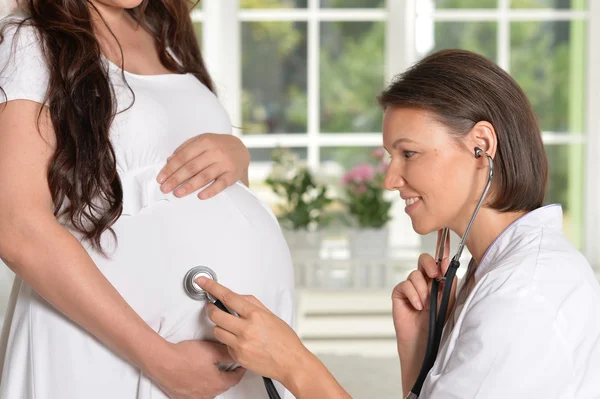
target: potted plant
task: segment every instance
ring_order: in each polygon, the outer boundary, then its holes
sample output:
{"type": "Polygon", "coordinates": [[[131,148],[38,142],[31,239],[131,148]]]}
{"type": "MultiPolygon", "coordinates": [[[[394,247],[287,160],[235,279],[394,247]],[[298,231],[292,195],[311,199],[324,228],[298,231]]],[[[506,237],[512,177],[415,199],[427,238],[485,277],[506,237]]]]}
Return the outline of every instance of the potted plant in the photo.
{"type": "Polygon", "coordinates": [[[328,196],[328,189],[326,185],[318,180],[316,176],[311,172],[307,165],[301,162],[296,155],[287,149],[277,148],[272,153],[273,167],[265,182],[280,199],[280,203],[276,213],[289,246],[294,256],[304,256],[312,258],[318,258],[321,242],[321,232],[323,227],[327,226],[331,219],[325,210],[332,201],[328,196]]]}
{"type": "Polygon", "coordinates": [[[391,208],[392,202],[385,197],[385,190],[383,186],[387,164],[384,160],[384,152],[381,148],[372,152],[374,163],[363,163],[356,166],[344,174],[341,182],[345,193],[345,205],[350,217],[351,228],[349,236],[351,253],[353,257],[363,258],[368,257],[385,257],[387,253],[387,246],[389,234],[387,225],[391,217],[391,208]]]}

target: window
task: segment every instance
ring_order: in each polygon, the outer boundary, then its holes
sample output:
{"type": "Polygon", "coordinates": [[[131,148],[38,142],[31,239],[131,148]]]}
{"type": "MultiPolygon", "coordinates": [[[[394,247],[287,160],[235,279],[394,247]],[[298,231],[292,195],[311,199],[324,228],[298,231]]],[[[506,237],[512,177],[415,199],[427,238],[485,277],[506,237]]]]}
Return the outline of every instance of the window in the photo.
{"type": "MultiPolygon", "coordinates": [[[[589,69],[588,41],[590,20],[595,14],[585,0],[258,0],[208,0],[195,20],[219,20],[220,26],[212,29],[204,23],[203,43],[219,50],[221,54],[211,56],[211,49],[205,49],[205,57],[226,105],[241,136],[252,152],[251,176],[256,188],[268,172],[270,150],[278,145],[293,148],[315,169],[339,171],[363,155],[366,148],[380,145],[381,113],[374,98],[391,77],[427,54],[443,48],[464,48],[487,56],[513,75],[528,95],[539,118],[550,164],[550,178],[547,202],[562,202],[564,211],[564,230],[577,247],[586,249],[586,255],[595,260],[597,255],[584,244],[599,233],[588,221],[597,220],[598,212],[583,198],[592,198],[599,183],[585,173],[587,143],[590,136],[600,134],[587,128],[594,119],[584,111],[590,107],[586,90],[599,72],[589,69]],[[226,39],[218,37],[225,31],[226,39]]],[[[406,228],[407,220],[399,210],[393,223],[399,237],[415,242],[406,228]]]]}

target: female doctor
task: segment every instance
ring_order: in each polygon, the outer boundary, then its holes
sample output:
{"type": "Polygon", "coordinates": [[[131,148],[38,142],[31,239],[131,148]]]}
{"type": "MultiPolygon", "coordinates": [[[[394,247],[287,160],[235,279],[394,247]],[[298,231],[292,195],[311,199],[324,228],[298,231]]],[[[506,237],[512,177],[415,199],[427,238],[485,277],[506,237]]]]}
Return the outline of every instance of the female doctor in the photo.
{"type": "MultiPolygon", "coordinates": [[[[562,214],[560,205],[542,206],[547,184],[548,166],[536,117],[524,93],[509,75],[487,59],[467,51],[447,50],[429,56],[401,75],[379,96],[384,111],[383,142],[392,159],[384,182],[388,189],[397,191],[406,202],[406,210],[417,233],[426,234],[448,227],[462,237],[487,181],[489,165],[486,156],[475,157],[473,150],[477,146],[494,159],[495,176],[489,193],[474,222],[466,243],[472,258],[464,279],[455,286],[438,356],[422,387],[420,398],[600,398],[600,288],[589,264],[562,233],[562,214]]],[[[291,329],[252,297],[243,297],[214,282],[203,279],[197,282],[241,317],[236,318],[212,306],[209,315],[216,325],[215,336],[229,347],[230,354],[245,367],[282,382],[297,398],[345,398],[349,396],[320,362],[303,345],[291,329]]],[[[430,288],[432,279],[440,278],[448,266],[447,260],[438,267],[430,255],[422,254],[414,271],[392,291],[393,316],[401,367],[403,392],[406,396],[415,382],[424,358],[427,339],[430,288]]]]}

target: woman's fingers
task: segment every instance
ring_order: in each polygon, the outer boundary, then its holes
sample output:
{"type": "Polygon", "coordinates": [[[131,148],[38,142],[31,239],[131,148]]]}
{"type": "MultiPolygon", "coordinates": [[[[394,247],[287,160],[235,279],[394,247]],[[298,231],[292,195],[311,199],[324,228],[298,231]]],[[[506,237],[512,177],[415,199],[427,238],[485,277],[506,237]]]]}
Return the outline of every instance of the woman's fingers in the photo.
{"type": "MultiPolygon", "coordinates": [[[[211,198],[221,192],[228,187],[235,183],[233,173],[223,173],[217,177],[212,185],[199,193],[198,197],[203,200],[211,198]]],[[[215,174],[220,170],[217,165],[211,165],[215,167],[215,174]]],[[[196,184],[194,184],[200,188],[204,186],[196,184]]]]}
{"type": "MultiPolygon", "coordinates": [[[[217,340],[228,347],[235,347],[237,344],[237,339],[235,335],[223,328],[218,325],[214,329],[214,335],[217,340]]],[[[227,353],[227,357],[232,358],[231,362],[234,361],[230,354],[226,349],[227,353]]],[[[223,311],[219,313],[224,313],[223,311]]]]}
{"type": "MultiPolygon", "coordinates": [[[[232,291],[213,280],[204,277],[200,277],[195,280],[198,285],[224,304],[227,308],[235,312],[242,317],[245,317],[249,314],[250,310],[256,307],[255,305],[245,299],[240,295],[232,291]]],[[[235,318],[234,316],[228,315],[230,316],[235,318]]]]}
{"type": "Polygon", "coordinates": [[[209,319],[218,326],[236,335],[237,335],[241,332],[243,328],[242,321],[237,317],[226,312],[220,310],[213,304],[208,304],[207,308],[209,319]]]}
{"type": "Polygon", "coordinates": [[[243,298],[253,304],[260,308],[269,312],[271,311],[261,302],[254,296],[252,295],[242,295],[243,298]]]}
{"type": "Polygon", "coordinates": [[[203,153],[197,156],[189,158],[183,156],[178,153],[178,154],[169,160],[161,173],[164,173],[168,176],[161,185],[161,190],[166,193],[171,191],[194,176],[201,175],[208,183],[218,175],[209,176],[206,170],[217,163],[216,157],[210,153],[203,153]]]}
{"type": "Polygon", "coordinates": [[[435,260],[430,254],[424,253],[419,256],[418,263],[418,270],[421,270],[425,275],[431,279],[441,277],[441,272],[438,265],[437,266],[435,260]]]}
{"type": "Polygon", "coordinates": [[[413,270],[408,277],[408,281],[410,281],[417,292],[423,306],[428,303],[428,299],[430,294],[430,288],[429,288],[431,279],[428,281],[420,270],[413,270]]]}
{"type": "Polygon", "coordinates": [[[422,303],[418,292],[412,283],[412,282],[407,280],[397,285],[393,293],[393,298],[404,299],[408,301],[415,309],[420,310],[424,309],[423,303],[422,303]]]}
{"type": "Polygon", "coordinates": [[[230,371],[221,371],[221,375],[223,379],[225,384],[225,388],[229,388],[233,386],[237,385],[245,374],[246,369],[242,367],[239,367],[235,369],[230,371]]]}
{"type": "Polygon", "coordinates": [[[204,145],[200,135],[189,140],[184,143],[168,157],[166,165],[162,168],[157,177],[157,181],[163,185],[167,183],[167,179],[183,166],[193,159],[208,151],[208,147],[204,145]]]}
{"type": "Polygon", "coordinates": [[[176,189],[174,193],[177,197],[181,197],[198,190],[216,179],[218,180],[223,172],[221,167],[216,162],[204,168],[198,168],[195,174],[180,187],[176,189]]]}

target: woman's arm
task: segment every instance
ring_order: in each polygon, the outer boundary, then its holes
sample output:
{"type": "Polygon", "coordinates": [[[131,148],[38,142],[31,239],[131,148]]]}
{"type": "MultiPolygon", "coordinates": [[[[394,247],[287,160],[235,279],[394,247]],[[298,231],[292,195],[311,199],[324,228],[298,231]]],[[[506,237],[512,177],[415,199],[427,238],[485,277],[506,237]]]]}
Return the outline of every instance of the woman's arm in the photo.
{"type": "Polygon", "coordinates": [[[266,377],[272,378],[280,382],[298,399],[307,399],[318,398],[329,399],[350,398],[349,394],[345,391],[323,364],[305,347],[290,326],[267,309],[262,303],[252,296],[241,296],[212,280],[201,278],[196,281],[199,285],[218,299],[229,309],[237,313],[239,318],[220,310],[214,305],[209,305],[209,317],[217,325],[214,332],[217,339],[227,345],[232,356],[244,367],[266,377]]]}
{"type": "Polygon", "coordinates": [[[36,127],[38,104],[26,101],[4,103],[0,116],[0,237],[0,255],[11,269],[45,299],[70,318],[92,333],[131,362],[142,368],[151,367],[154,357],[160,356],[159,352],[164,349],[164,342],[127,304],[97,268],[77,239],[58,223],[52,212],[52,202],[46,176],[47,165],[54,149],[54,139],[45,109],[41,119],[40,132],[36,127]]]}
{"type": "MultiPolygon", "coordinates": [[[[95,336],[131,363],[143,370],[154,379],[170,388],[175,384],[185,385],[182,376],[174,377],[168,374],[181,367],[181,363],[193,363],[183,355],[181,348],[169,343],[152,330],[127,303],[98,269],[78,240],[57,221],[52,212],[52,201],[46,176],[47,166],[56,144],[47,109],[43,108],[39,131],[36,121],[41,105],[30,101],[12,101],[0,106],[0,256],[14,272],[22,278],[39,294],[61,312],[95,336]]],[[[204,385],[223,384],[224,378],[211,361],[214,356],[199,356],[208,353],[196,350],[197,362],[207,363],[206,368],[213,367],[216,381],[201,381],[204,385]]],[[[189,364],[190,368],[198,368],[198,364],[189,364]]]]}

